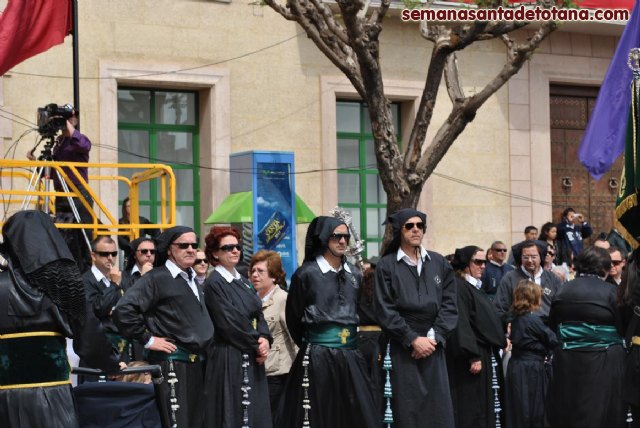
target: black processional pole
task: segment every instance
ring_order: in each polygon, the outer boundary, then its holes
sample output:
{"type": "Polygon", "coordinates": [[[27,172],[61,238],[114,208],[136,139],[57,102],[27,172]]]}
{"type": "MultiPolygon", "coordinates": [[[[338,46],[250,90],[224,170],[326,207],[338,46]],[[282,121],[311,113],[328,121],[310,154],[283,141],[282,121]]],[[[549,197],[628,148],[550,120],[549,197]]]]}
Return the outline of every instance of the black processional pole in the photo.
{"type": "Polygon", "coordinates": [[[72,15],[73,59],[73,79],[74,101],[73,101],[75,110],[78,117],[78,123],[76,127],[79,131],[80,127],[79,114],[80,109],[79,92],[79,60],[78,37],[78,4],[77,0],[71,0],[72,8],[72,15]]]}

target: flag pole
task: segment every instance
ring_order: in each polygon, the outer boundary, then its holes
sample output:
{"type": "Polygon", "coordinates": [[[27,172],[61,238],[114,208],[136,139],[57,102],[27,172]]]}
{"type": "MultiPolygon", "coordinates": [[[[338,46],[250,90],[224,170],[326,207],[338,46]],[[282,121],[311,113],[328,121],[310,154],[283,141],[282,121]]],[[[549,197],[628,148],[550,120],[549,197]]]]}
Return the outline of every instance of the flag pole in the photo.
{"type": "MultiPolygon", "coordinates": [[[[78,113],[78,119],[79,119],[80,104],[79,97],[79,60],[78,37],[78,5],[77,0],[71,0],[72,8],[72,14],[73,54],[73,80],[74,102],[75,109],[78,113]]],[[[77,129],[80,130],[80,121],[78,120],[77,129]]]]}

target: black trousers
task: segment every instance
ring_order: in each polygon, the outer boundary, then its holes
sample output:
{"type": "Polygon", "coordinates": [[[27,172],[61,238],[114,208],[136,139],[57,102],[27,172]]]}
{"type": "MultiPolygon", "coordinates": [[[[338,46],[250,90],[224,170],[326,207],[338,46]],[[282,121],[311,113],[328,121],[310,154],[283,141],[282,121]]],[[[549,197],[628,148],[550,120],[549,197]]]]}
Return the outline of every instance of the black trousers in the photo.
{"type": "Polygon", "coordinates": [[[269,392],[270,402],[272,415],[275,417],[276,412],[278,405],[283,393],[288,376],[288,374],[282,374],[284,375],[267,376],[267,380],[269,392]]]}

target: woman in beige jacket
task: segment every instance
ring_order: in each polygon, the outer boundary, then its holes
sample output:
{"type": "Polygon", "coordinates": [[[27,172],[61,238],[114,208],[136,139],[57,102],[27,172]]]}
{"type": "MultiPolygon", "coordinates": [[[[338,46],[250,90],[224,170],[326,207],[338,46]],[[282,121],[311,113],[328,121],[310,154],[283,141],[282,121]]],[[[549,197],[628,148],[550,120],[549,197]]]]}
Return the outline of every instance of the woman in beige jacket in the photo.
{"type": "Polygon", "coordinates": [[[289,371],[298,351],[298,349],[288,331],[285,318],[285,310],[287,297],[285,275],[279,254],[274,251],[261,250],[254,255],[250,264],[250,279],[262,301],[262,307],[263,313],[273,339],[273,343],[265,365],[272,411],[274,415],[284,388],[289,371]]]}

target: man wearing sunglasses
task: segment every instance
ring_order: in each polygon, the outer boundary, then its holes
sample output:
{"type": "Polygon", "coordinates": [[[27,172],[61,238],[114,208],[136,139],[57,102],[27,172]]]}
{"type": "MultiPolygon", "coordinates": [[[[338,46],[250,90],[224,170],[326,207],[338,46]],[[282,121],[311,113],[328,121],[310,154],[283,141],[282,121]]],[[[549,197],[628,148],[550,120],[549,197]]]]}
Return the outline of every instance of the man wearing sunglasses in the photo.
{"type": "Polygon", "coordinates": [[[176,226],[165,231],[156,238],[155,268],[144,275],[121,298],[114,311],[114,321],[124,335],[141,343],[149,350],[148,362],[161,365],[165,379],[169,379],[169,391],[161,398],[164,405],[171,410],[170,397],[175,395],[179,408],[171,412],[172,423],[182,427],[202,427],[204,420],[203,384],[204,380],[204,352],[213,337],[213,325],[204,304],[204,296],[194,280],[195,274],[192,268],[196,258],[198,239],[192,228],[182,226],[176,226]]]}
{"type": "Polygon", "coordinates": [[[611,246],[608,251],[611,258],[611,268],[607,277],[606,281],[616,286],[620,285],[622,281],[622,276],[626,263],[625,259],[623,258],[621,249],[617,247],[611,246]]]}
{"type": "Polygon", "coordinates": [[[482,286],[482,290],[486,293],[490,300],[493,300],[503,276],[507,273],[513,270],[513,266],[506,262],[507,256],[507,246],[501,241],[495,241],[492,244],[488,252],[488,262],[481,278],[482,286]]]}
{"type": "Polygon", "coordinates": [[[393,399],[391,403],[393,414],[393,426],[399,428],[416,428],[428,423],[430,427],[451,428],[455,425],[444,351],[445,341],[457,324],[458,316],[454,278],[454,273],[450,265],[442,255],[425,249],[422,242],[426,228],[426,214],[413,209],[403,209],[389,216],[386,222],[392,225],[393,238],[376,267],[373,305],[377,319],[383,331],[390,339],[390,356],[392,364],[390,375],[393,399]]]}
{"type": "Polygon", "coordinates": [[[353,265],[346,261],[345,252],[351,236],[345,223],[334,217],[321,216],[314,219],[309,226],[306,237],[304,264],[293,274],[285,311],[287,324],[291,337],[301,349],[291,368],[286,390],[280,399],[285,401],[279,407],[275,425],[279,428],[297,428],[309,423],[311,427],[335,427],[372,428],[381,426],[380,415],[374,397],[364,359],[357,347],[357,308],[361,274],[353,265]],[[309,409],[303,409],[303,398],[308,401],[309,409]]]}
{"type": "Polygon", "coordinates": [[[84,273],[82,277],[85,288],[86,297],[96,316],[102,324],[106,334],[112,345],[120,354],[121,361],[129,362],[129,342],[122,337],[112,320],[112,313],[113,309],[122,295],[123,291],[120,285],[121,281],[121,273],[117,266],[117,259],[118,253],[115,241],[110,236],[100,236],[91,243],[91,254],[92,264],[91,269],[84,273]]]}
{"type": "Polygon", "coordinates": [[[125,291],[132,287],[136,281],[151,270],[154,265],[156,248],[153,239],[145,236],[136,239],[128,244],[130,250],[122,277],[121,285],[125,291]]]}

